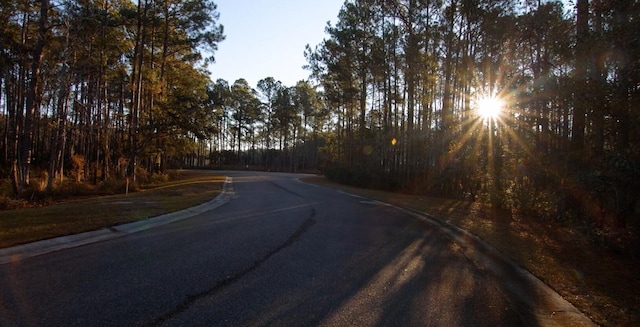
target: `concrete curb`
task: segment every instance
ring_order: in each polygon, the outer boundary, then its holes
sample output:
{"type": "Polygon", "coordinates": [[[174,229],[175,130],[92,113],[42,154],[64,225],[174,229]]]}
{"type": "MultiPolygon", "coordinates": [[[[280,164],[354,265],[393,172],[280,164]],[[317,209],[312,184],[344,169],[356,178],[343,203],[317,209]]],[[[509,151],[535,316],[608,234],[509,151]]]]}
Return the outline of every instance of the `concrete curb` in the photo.
{"type": "Polygon", "coordinates": [[[412,216],[417,219],[435,227],[446,237],[458,244],[467,258],[480,269],[496,277],[510,294],[515,294],[518,300],[512,304],[518,311],[527,308],[539,308],[536,312],[532,313],[538,321],[532,322],[533,326],[557,327],[566,326],[588,327],[597,326],[593,321],[549,286],[531,273],[478,237],[463,229],[440,218],[417,210],[391,203],[354,194],[342,189],[323,186],[305,182],[306,184],[341,192],[345,194],[395,208],[412,216]]]}
{"type": "Polygon", "coordinates": [[[226,177],[221,193],[212,200],[191,208],[125,224],[83,233],[59,237],[16,246],[2,249],[0,249],[0,265],[21,260],[27,258],[41,255],[53,252],[116,238],[189,218],[194,216],[217,208],[229,202],[234,194],[232,178],[226,177]]]}
{"type": "Polygon", "coordinates": [[[516,303],[512,303],[517,310],[525,308],[539,308],[536,312],[531,313],[537,318],[537,326],[597,326],[593,321],[544,282],[481,239],[465,230],[439,218],[428,214],[397,206],[392,204],[387,204],[408,213],[420,220],[437,227],[439,231],[447,237],[461,246],[464,254],[470,261],[480,269],[488,272],[496,277],[510,294],[518,295],[516,303]]]}

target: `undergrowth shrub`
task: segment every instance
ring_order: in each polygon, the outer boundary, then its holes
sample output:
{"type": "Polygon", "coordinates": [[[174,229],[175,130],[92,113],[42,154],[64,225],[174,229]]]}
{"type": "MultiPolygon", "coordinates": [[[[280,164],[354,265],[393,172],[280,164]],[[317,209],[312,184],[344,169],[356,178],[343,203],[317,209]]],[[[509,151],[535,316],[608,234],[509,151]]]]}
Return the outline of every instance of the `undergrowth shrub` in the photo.
{"type": "Polygon", "coordinates": [[[72,170],[72,174],[75,179],[78,183],[82,181],[84,176],[85,162],[86,161],[85,157],[81,155],[76,154],[71,156],[72,170]]]}
{"type": "Polygon", "coordinates": [[[87,183],[77,182],[73,180],[65,179],[62,183],[58,183],[51,189],[50,195],[57,197],[61,197],[84,196],[88,196],[93,195],[95,191],[95,187],[87,183]]]}
{"type": "Polygon", "coordinates": [[[149,183],[154,184],[161,183],[165,183],[169,181],[171,179],[170,178],[169,174],[163,173],[152,173],[150,177],[149,183]]]}
{"type": "Polygon", "coordinates": [[[0,179],[0,196],[5,197],[9,197],[13,195],[13,190],[12,185],[10,179],[6,178],[7,179],[0,179]]]}
{"type": "MultiPolygon", "coordinates": [[[[100,183],[96,189],[96,193],[100,194],[107,195],[121,194],[126,192],[126,180],[127,179],[123,178],[110,177],[100,183]]],[[[128,190],[132,191],[137,189],[131,182],[128,190]]]]}
{"type": "Polygon", "coordinates": [[[167,170],[166,173],[168,176],[169,180],[176,180],[182,177],[182,175],[179,170],[167,170]]]}
{"type": "Polygon", "coordinates": [[[135,170],[136,176],[136,181],[140,184],[148,184],[150,181],[151,173],[145,168],[140,166],[136,166],[135,170]]]}
{"type": "Polygon", "coordinates": [[[323,172],[328,179],[336,182],[358,187],[388,190],[397,190],[398,186],[397,182],[390,174],[383,172],[370,170],[365,168],[355,168],[333,165],[325,168],[323,172]]]}

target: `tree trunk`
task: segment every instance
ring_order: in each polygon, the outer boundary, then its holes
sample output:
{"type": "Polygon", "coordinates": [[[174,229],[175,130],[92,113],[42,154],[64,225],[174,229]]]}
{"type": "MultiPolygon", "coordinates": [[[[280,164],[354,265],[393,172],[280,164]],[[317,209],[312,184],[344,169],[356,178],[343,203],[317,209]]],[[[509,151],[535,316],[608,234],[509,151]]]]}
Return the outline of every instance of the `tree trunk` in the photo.
{"type": "Polygon", "coordinates": [[[66,142],[66,129],[67,115],[69,95],[68,91],[69,89],[66,76],[65,81],[59,91],[57,107],[57,116],[56,127],[54,130],[54,135],[51,147],[47,186],[48,192],[52,189],[55,179],[58,175],[62,178],[64,164],[64,150],[66,142]]]}
{"type": "Polygon", "coordinates": [[[5,85],[6,93],[9,95],[6,100],[6,105],[8,113],[7,128],[7,160],[11,168],[10,176],[12,187],[13,194],[19,194],[20,190],[19,184],[18,163],[18,144],[19,126],[17,101],[14,100],[18,97],[10,95],[16,95],[16,83],[15,78],[11,77],[6,80],[5,85]]]}
{"type": "Polygon", "coordinates": [[[588,84],[587,76],[588,66],[588,46],[589,27],[588,23],[589,17],[589,4],[588,0],[577,0],[577,16],[576,27],[577,31],[576,50],[575,57],[576,55],[575,81],[577,86],[575,90],[576,94],[576,101],[574,106],[571,150],[581,152],[584,148],[585,131],[586,120],[585,116],[587,112],[588,100],[586,92],[588,84]]]}
{"type": "Polygon", "coordinates": [[[134,68],[132,82],[135,86],[135,92],[133,92],[132,106],[130,124],[130,146],[129,163],[127,175],[131,177],[134,183],[136,180],[136,172],[137,149],[139,126],[139,114],[142,103],[142,88],[143,76],[142,72],[143,64],[145,40],[145,35],[144,37],[146,23],[144,21],[146,18],[147,4],[147,0],[144,0],[144,9],[143,6],[142,1],[138,1],[138,16],[136,40],[135,58],[136,62],[134,68]]]}
{"type": "Polygon", "coordinates": [[[20,154],[19,157],[19,188],[21,189],[29,185],[30,168],[32,152],[33,125],[37,104],[40,69],[42,60],[45,43],[45,34],[48,28],[47,22],[48,18],[49,0],[40,0],[40,17],[38,33],[38,39],[34,49],[26,100],[26,110],[24,120],[24,125],[19,142],[20,142],[19,149],[20,154]]]}

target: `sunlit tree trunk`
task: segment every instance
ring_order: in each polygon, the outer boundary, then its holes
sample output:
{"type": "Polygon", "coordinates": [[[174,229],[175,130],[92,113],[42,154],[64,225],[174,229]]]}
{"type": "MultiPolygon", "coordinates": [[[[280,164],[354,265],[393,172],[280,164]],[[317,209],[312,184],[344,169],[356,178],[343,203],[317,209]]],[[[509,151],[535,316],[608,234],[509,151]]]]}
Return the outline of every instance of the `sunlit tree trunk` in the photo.
{"type": "Polygon", "coordinates": [[[31,64],[28,87],[26,97],[26,107],[23,130],[21,135],[19,148],[20,154],[20,163],[19,167],[20,177],[20,189],[26,187],[29,183],[31,159],[32,157],[33,135],[33,125],[38,105],[38,89],[39,85],[40,71],[45,43],[45,35],[48,29],[48,20],[49,0],[40,0],[40,15],[38,29],[37,41],[34,50],[31,64]]]}

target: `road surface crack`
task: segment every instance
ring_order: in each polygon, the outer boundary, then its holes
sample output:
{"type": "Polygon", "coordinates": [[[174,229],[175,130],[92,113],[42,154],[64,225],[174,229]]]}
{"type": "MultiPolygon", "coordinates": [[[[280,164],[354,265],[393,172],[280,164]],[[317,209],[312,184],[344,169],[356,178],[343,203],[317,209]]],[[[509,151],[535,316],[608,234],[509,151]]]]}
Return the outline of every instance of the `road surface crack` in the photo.
{"type": "Polygon", "coordinates": [[[184,301],[176,306],[172,311],[168,312],[152,321],[149,325],[156,326],[161,325],[184,312],[194,303],[199,300],[207,297],[236,282],[246,275],[254,271],[273,256],[282,250],[292,245],[300,239],[302,235],[317,222],[311,217],[315,217],[315,209],[310,218],[307,218],[297,230],[283,243],[271,251],[261,258],[257,260],[247,268],[233,275],[229,276],[213,285],[210,289],[204,291],[187,297],[184,301]]]}

